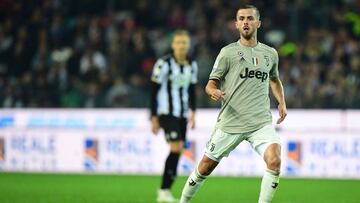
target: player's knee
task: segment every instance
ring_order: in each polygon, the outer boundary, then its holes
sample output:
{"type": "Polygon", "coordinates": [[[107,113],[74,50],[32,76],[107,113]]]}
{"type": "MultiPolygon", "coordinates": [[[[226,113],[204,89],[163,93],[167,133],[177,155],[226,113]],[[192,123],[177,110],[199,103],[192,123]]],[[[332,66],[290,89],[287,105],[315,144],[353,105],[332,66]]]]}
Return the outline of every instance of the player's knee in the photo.
{"type": "Polygon", "coordinates": [[[281,166],[281,158],[278,156],[272,156],[274,157],[270,157],[267,161],[267,167],[272,170],[277,171],[279,171],[281,166]]]}
{"type": "Polygon", "coordinates": [[[177,148],[173,148],[169,150],[173,153],[181,154],[183,150],[183,148],[179,147],[177,148]]]}
{"type": "Polygon", "coordinates": [[[208,167],[199,167],[198,169],[200,174],[204,176],[209,176],[211,173],[213,169],[212,168],[207,166],[208,167]]]}
{"type": "Polygon", "coordinates": [[[198,166],[198,170],[201,175],[206,176],[210,175],[215,168],[217,166],[218,162],[216,162],[204,156],[204,157],[200,162],[198,166]]]}
{"type": "Polygon", "coordinates": [[[173,142],[171,143],[170,144],[170,151],[174,153],[178,153],[181,154],[184,148],[183,143],[184,142],[173,142]]]}

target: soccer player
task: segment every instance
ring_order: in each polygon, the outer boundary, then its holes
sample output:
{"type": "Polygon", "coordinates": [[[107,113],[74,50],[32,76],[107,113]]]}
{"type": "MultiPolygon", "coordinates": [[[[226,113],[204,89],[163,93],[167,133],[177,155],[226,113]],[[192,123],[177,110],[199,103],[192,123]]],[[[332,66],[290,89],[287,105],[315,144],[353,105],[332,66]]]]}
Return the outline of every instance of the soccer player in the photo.
{"type": "Polygon", "coordinates": [[[174,34],[171,45],[172,49],[172,53],[157,60],[154,66],[152,77],[152,85],[151,100],[150,104],[151,108],[151,115],[152,133],[157,134],[161,127],[164,131],[166,140],[170,146],[170,152],[165,163],[165,168],[163,173],[161,187],[158,193],[157,202],[178,202],[179,200],[174,198],[170,191],[172,185],[176,177],[179,158],[183,149],[186,138],[186,131],[188,121],[191,128],[195,128],[195,111],[196,105],[195,86],[197,82],[197,75],[198,69],[196,61],[188,57],[190,45],[190,37],[187,31],[183,30],[177,30],[174,34]],[[189,120],[187,118],[190,113],[189,120]]]}
{"type": "Polygon", "coordinates": [[[284,120],[287,114],[286,106],[282,84],[279,78],[278,67],[278,55],[275,49],[257,41],[257,31],[261,24],[259,12],[257,8],[251,5],[238,8],[235,25],[241,35],[239,41],[230,44],[222,48],[215,62],[206,87],[206,92],[213,100],[222,102],[222,106],[217,121],[214,131],[205,149],[204,155],[196,168],[189,177],[183,189],[180,202],[185,203],[190,201],[206,179],[216,167],[223,157],[225,157],[244,140],[248,141],[256,152],[263,158],[266,163],[267,168],[263,175],[260,192],[259,203],[268,203],[272,200],[279,182],[280,166],[280,140],[272,124],[272,118],[270,110],[269,91],[269,84],[274,95],[279,104],[278,107],[280,117],[277,121],[278,125],[284,120]]]}

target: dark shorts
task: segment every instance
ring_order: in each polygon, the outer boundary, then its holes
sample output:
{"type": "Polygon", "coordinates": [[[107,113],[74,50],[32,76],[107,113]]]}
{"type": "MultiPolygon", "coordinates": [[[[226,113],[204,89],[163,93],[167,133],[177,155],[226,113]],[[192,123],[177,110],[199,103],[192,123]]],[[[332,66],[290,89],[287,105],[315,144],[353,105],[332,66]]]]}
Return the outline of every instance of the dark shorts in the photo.
{"type": "Polygon", "coordinates": [[[172,116],[166,115],[163,115],[159,116],[159,122],[162,129],[163,127],[163,129],[165,133],[165,137],[167,141],[176,141],[180,140],[185,141],[186,137],[187,119],[183,118],[179,118],[172,116]]]}

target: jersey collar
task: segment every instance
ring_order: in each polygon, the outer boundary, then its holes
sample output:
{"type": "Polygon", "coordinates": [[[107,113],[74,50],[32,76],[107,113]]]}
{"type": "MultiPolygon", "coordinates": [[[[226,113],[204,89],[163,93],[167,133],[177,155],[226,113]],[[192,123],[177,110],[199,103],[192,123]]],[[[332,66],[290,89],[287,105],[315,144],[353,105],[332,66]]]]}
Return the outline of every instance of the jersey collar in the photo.
{"type": "Polygon", "coordinates": [[[238,40],[237,43],[241,46],[247,48],[253,48],[257,47],[260,43],[258,40],[255,46],[248,46],[241,44],[240,40],[238,40]]]}
{"type": "MultiPolygon", "coordinates": [[[[191,62],[190,57],[187,55],[186,57],[187,63],[181,65],[189,65],[191,62]]],[[[180,64],[176,59],[176,58],[173,52],[171,52],[171,55],[174,61],[178,64],[180,64]]]]}

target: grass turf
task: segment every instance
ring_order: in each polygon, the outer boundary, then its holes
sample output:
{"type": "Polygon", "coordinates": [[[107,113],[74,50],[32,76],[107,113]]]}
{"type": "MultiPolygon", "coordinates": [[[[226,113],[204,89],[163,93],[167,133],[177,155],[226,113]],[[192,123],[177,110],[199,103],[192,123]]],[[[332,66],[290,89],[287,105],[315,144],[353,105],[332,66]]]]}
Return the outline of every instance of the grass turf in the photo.
{"type": "MultiPolygon", "coordinates": [[[[160,183],[160,177],[154,176],[93,175],[61,174],[41,174],[7,173],[0,173],[0,203],[91,203],[154,203],[156,198],[156,191],[160,183]]],[[[283,178],[281,180],[277,194],[273,201],[275,203],[360,203],[360,180],[329,180],[307,179],[287,179],[283,178]]],[[[261,179],[257,178],[229,177],[210,177],[194,199],[192,203],[256,203],[261,179]]],[[[179,177],[175,183],[173,188],[173,192],[177,197],[181,192],[182,187],[187,177],[179,177]]]]}

